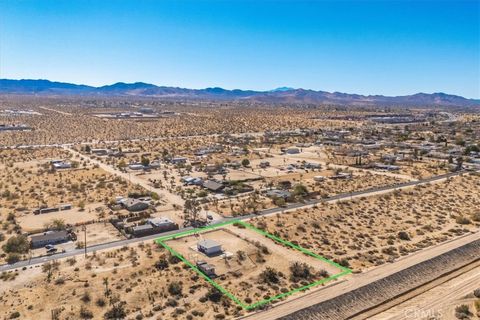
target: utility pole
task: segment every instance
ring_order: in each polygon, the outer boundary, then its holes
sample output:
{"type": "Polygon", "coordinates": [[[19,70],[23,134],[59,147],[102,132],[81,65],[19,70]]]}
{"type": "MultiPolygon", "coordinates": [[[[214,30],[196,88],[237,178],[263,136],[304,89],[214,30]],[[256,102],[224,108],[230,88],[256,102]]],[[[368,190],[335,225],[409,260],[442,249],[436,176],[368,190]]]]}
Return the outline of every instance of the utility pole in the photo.
{"type": "Polygon", "coordinates": [[[84,255],[86,259],[87,256],[87,242],[86,229],[86,225],[83,225],[82,227],[82,231],[84,231],[84,255]]]}

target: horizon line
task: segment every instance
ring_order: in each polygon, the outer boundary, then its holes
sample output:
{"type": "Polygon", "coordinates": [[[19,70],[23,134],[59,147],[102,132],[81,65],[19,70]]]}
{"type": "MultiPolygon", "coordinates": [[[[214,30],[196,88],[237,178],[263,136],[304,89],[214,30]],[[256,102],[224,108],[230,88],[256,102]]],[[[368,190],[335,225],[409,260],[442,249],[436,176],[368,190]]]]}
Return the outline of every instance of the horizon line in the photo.
{"type": "Polygon", "coordinates": [[[252,91],[262,93],[272,92],[278,89],[285,88],[290,88],[289,91],[298,90],[331,93],[337,93],[353,95],[360,95],[368,97],[382,96],[385,97],[401,97],[410,96],[418,94],[427,94],[431,95],[436,94],[443,94],[455,96],[470,100],[480,100],[480,96],[477,98],[466,97],[458,94],[439,91],[429,93],[429,92],[418,91],[414,93],[399,95],[377,94],[353,93],[338,91],[327,91],[320,89],[303,88],[299,87],[297,88],[286,85],[266,90],[258,89],[252,89],[228,88],[221,86],[210,86],[195,88],[171,85],[160,85],[153,83],[141,81],[126,82],[124,81],[118,81],[108,84],[96,85],[81,83],[66,81],[60,81],[43,78],[39,78],[35,79],[31,78],[0,78],[0,80],[25,81],[46,81],[54,83],[61,83],[74,85],[91,87],[96,89],[117,84],[136,84],[140,83],[159,87],[174,88],[192,90],[201,90],[217,88],[230,91],[238,90],[243,91],[252,91]]]}

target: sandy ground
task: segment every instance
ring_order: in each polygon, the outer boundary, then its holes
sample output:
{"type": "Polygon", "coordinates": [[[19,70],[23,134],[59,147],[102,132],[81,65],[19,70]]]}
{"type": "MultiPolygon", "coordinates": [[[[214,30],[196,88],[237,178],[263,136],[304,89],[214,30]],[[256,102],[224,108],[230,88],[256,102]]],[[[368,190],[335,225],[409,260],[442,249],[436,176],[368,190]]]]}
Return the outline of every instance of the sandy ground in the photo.
{"type": "Polygon", "coordinates": [[[101,168],[111,174],[119,176],[133,184],[137,184],[150,191],[158,194],[162,198],[171,204],[175,204],[183,206],[184,202],[180,197],[167,191],[163,189],[155,188],[148,184],[145,180],[138,177],[133,174],[124,173],[110,166],[105,164],[98,160],[90,158],[78,152],[71,148],[65,148],[73,154],[76,155],[82,159],[91,161],[92,163],[96,164],[101,168]]]}
{"type": "MultiPolygon", "coordinates": [[[[221,229],[168,241],[167,243],[191,262],[204,261],[215,266],[216,273],[219,277],[214,280],[244,301],[260,301],[265,294],[270,296],[281,293],[277,289],[271,288],[267,285],[259,286],[263,283],[259,279],[260,273],[269,267],[283,273],[287,278],[278,285],[291,290],[294,283],[289,281],[290,265],[294,262],[306,263],[317,272],[325,269],[330,275],[339,274],[342,270],[325,262],[306,255],[299,251],[279,244],[250,229],[244,229],[233,226],[227,226],[221,229]],[[221,244],[225,255],[232,257],[225,260],[224,256],[209,257],[198,251],[196,247],[198,240],[209,239],[221,244]],[[254,243],[258,243],[267,248],[270,253],[261,255],[265,261],[261,262],[256,259],[260,249],[254,243]],[[237,251],[243,251],[247,257],[244,261],[237,259],[237,251]],[[245,290],[248,285],[249,290],[245,290]]],[[[311,279],[307,283],[312,282],[319,279],[311,279]]],[[[325,285],[334,283],[333,281],[325,285]]]]}
{"type": "Polygon", "coordinates": [[[372,320],[399,320],[422,319],[439,319],[452,320],[457,319],[455,316],[455,307],[464,304],[469,305],[471,311],[475,314],[474,310],[479,311],[475,309],[474,304],[475,299],[472,292],[480,287],[480,267],[476,268],[438,286],[412,299],[398,305],[386,311],[369,318],[372,320]]]}
{"type": "MultiPolygon", "coordinates": [[[[330,299],[344,292],[353,290],[367,284],[415,264],[419,262],[441,254],[460,246],[466,242],[478,239],[480,235],[479,232],[451,241],[417,252],[391,264],[386,264],[372,269],[366,272],[352,275],[345,281],[339,283],[332,287],[320,288],[308,293],[305,295],[277,305],[273,308],[266,311],[255,313],[244,318],[259,320],[269,320],[276,319],[319,302],[330,299]]],[[[412,302],[415,303],[415,298],[412,302]]]]}
{"type": "Polygon", "coordinates": [[[45,225],[52,222],[52,220],[59,219],[63,220],[66,224],[70,224],[74,225],[79,223],[83,223],[96,220],[98,219],[98,215],[95,211],[95,208],[101,207],[104,208],[106,207],[100,203],[85,205],[85,210],[81,211],[80,208],[75,208],[58,212],[54,212],[43,214],[34,215],[33,213],[20,216],[18,218],[19,223],[25,232],[30,232],[34,230],[38,230],[44,228],[45,225]]]}

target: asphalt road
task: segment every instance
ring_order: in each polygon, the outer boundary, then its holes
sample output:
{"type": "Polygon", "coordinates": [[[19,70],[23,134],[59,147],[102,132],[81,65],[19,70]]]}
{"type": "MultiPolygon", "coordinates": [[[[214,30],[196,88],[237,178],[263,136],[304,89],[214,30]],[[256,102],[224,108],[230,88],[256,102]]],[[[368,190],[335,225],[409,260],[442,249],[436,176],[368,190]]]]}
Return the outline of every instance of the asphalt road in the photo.
{"type": "MultiPolygon", "coordinates": [[[[301,203],[296,203],[290,204],[284,207],[280,207],[263,210],[256,214],[252,214],[233,218],[223,218],[212,223],[219,223],[231,220],[248,220],[255,217],[275,214],[307,207],[324,202],[334,202],[339,200],[350,199],[355,197],[372,195],[378,193],[392,191],[404,188],[436,181],[445,179],[463,174],[465,171],[460,171],[431,177],[422,180],[405,182],[387,186],[372,188],[366,190],[340,194],[330,197],[322,199],[309,200],[301,203]]],[[[31,265],[40,264],[53,260],[84,254],[85,249],[73,249],[73,250],[48,256],[42,256],[20,261],[14,264],[5,264],[0,266],[0,272],[23,268],[31,265]]],[[[91,246],[87,247],[87,253],[102,250],[125,246],[130,244],[153,240],[161,236],[174,234],[193,229],[191,227],[181,228],[181,229],[152,235],[140,238],[135,238],[115,241],[91,246]]]]}

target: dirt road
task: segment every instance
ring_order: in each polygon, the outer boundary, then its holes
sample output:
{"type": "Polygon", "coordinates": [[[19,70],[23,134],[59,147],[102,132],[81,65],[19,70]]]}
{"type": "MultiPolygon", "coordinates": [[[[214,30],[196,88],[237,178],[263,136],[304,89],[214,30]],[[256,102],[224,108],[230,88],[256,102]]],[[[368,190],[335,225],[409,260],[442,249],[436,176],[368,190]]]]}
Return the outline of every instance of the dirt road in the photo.
{"type": "Polygon", "coordinates": [[[378,314],[369,318],[372,320],[402,320],[425,319],[436,316],[442,319],[455,319],[454,312],[455,307],[463,303],[468,304],[472,299],[464,298],[476,289],[480,288],[480,266],[479,266],[426,292],[415,297],[415,298],[402,303],[384,312],[378,314]]]}

